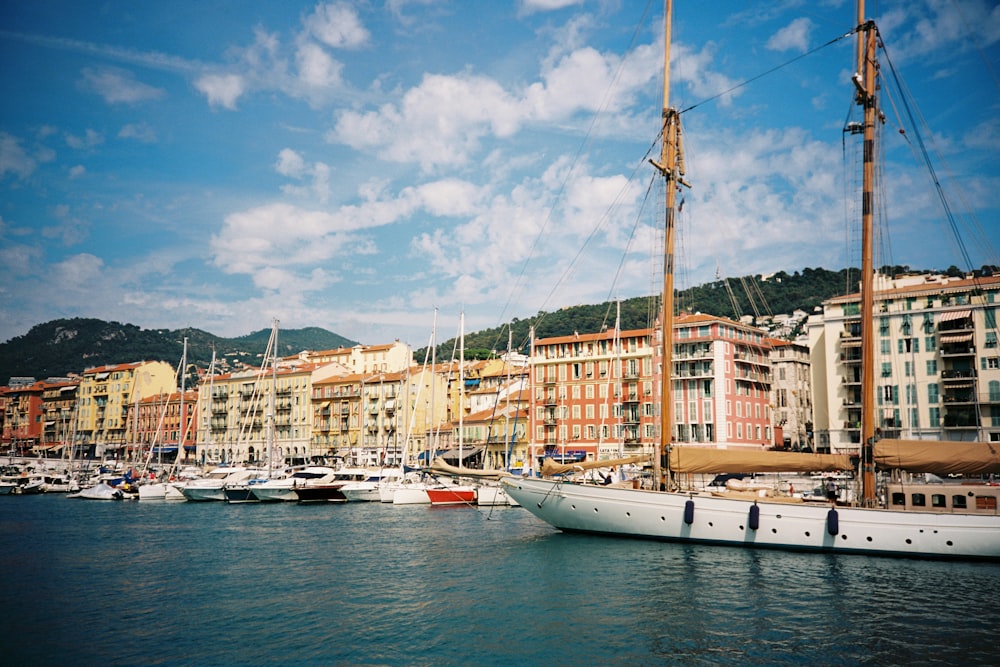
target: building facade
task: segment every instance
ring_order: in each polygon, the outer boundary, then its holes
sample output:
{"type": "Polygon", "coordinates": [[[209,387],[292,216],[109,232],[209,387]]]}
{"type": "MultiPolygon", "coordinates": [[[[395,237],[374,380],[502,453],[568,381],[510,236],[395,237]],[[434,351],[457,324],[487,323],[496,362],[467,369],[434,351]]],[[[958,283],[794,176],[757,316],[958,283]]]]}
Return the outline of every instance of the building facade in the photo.
{"type": "MultiPolygon", "coordinates": [[[[876,428],[879,436],[943,440],[977,440],[1000,441],[1000,359],[996,315],[1000,292],[1000,277],[959,278],[936,275],[908,275],[891,278],[876,276],[874,346],[877,403],[876,428]]],[[[861,384],[860,294],[853,294],[824,301],[822,314],[811,317],[808,325],[814,396],[814,419],[818,449],[852,453],[860,450],[861,384]]]]}

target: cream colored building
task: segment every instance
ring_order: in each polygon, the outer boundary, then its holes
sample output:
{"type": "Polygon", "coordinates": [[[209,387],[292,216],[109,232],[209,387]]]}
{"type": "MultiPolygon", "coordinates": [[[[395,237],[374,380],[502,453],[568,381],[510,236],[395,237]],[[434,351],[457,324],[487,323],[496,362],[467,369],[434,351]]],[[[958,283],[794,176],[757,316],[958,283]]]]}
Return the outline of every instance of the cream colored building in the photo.
{"type": "MultiPolygon", "coordinates": [[[[880,436],[940,440],[977,440],[1000,441],[1000,355],[996,317],[1000,293],[1000,276],[955,278],[939,275],[908,275],[891,278],[876,276],[874,325],[875,389],[877,396],[876,429],[880,436]]],[[[857,293],[824,301],[822,314],[812,316],[808,324],[817,448],[837,452],[856,452],[860,450],[861,384],[860,297],[857,293]]]]}

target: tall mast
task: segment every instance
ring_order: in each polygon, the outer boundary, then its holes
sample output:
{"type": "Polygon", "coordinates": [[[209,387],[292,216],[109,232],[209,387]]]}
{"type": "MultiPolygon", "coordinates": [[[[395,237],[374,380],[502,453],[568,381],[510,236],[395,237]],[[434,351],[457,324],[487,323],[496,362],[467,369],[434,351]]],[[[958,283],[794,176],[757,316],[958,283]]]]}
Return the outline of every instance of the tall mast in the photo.
{"type": "Polygon", "coordinates": [[[863,174],[862,197],[862,268],[860,313],[862,350],[861,368],[862,372],[861,457],[862,504],[866,506],[875,506],[875,481],[873,452],[876,429],[874,387],[874,221],[875,127],[877,111],[876,98],[876,29],[873,21],[864,22],[864,0],[858,0],[858,62],[854,82],[857,89],[857,103],[863,107],[863,174]]]}
{"type": "Polygon", "coordinates": [[[662,337],[661,399],[660,414],[660,445],[653,459],[654,483],[658,488],[665,488],[661,461],[669,449],[672,433],[672,351],[674,296],[674,252],[676,188],[680,180],[679,159],[680,121],[679,112],[669,104],[671,21],[672,0],[666,0],[664,16],[664,75],[662,121],[662,148],[659,162],[651,161],[664,179],[666,189],[662,337]]]}

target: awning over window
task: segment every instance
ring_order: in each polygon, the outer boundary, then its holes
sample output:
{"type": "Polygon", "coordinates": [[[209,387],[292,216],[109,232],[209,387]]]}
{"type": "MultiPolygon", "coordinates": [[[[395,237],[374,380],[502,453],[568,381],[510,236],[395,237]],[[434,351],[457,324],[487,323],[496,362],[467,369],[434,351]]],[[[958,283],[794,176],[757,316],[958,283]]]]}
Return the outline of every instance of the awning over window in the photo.
{"type": "Polygon", "coordinates": [[[972,332],[962,334],[942,336],[940,340],[941,344],[955,343],[966,342],[971,340],[973,336],[972,332]]]}
{"type": "Polygon", "coordinates": [[[969,318],[971,314],[970,308],[965,310],[944,312],[941,317],[940,322],[945,322],[969,318]]]}

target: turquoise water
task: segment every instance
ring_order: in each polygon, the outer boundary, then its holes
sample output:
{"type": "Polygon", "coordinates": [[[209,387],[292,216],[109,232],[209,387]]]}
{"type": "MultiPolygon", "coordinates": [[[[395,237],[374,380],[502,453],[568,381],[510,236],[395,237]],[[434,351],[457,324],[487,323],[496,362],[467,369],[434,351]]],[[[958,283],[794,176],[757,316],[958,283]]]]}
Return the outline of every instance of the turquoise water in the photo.
{"type": "Polygon", "coordinates": [[[822,665],[995,664],[1000,566],[786,553],[659,543],[559,534],[518,508],[440,508],[370,504],[293,505],[83,501],[50,495],[0,498],[0,578],[4,599],[0,633],[0,660],[4,665],[655,665],[822,665]]]}

